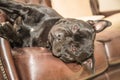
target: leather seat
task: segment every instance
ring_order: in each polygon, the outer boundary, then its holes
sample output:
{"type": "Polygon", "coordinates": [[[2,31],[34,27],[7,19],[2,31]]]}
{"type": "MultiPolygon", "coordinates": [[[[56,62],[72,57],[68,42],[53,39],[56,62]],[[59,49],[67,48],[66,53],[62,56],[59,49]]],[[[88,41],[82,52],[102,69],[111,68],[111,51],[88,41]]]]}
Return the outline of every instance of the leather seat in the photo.
{"type": "Polygon", "coordinates": [[[65,63],[60,60],[52,55],[47,49],[38,47],[26,48],[28,47],[24,48],[16,49],[12,50],[13,59],[17,73],[18,76],[20,80],[82,80],[87,79],[102,80],[106,79],[107,80],[118,80],[120,77],[116,74],[120,73],[120,64],[119,60],[120,60],[119,56],[120,54],[119,45],[117,45],[119,42],[120,36],[117,37],[110,40],[105,41],[97,40],[95,42],[95,53],[94,51],[95,59],[95,68],[96,70],[94,74],[90,74],[87,70],[78,64],[74,63],[65,63]],[[117,54],[114,54],[115,53],[117,54]],[[113,78],[114,77],[116,78],[113,78]]]}
{"type": "MultiPolygon", "coordinates": [[[[119,50],[119,46],[117,46],[117,48],[111,48],[115,46],[119,43],[120,40],[120,37],[118,37],[118,40],[115,38],[112,43],[111,42],[112,40],[110,42],[105,42],[106,43],[95,41],[95,52],[94,55],[95,55],[95,69],[96,69],[96,71],[95,74],[91,74],[85,69],[78,64],[75,63],[69,63],[69,64],[66,64],[54,56],[52,56],[51,52],[48,51],[47,49],[44,48],[39,48],[39,47],[32,47],[32,48],[21,48],[21,49],[15,49],[15,50],[12,50],[13,60],[14,61],[15,69],[16,70],[16,75],[18,75],[18,77],[20,80],[84,80],[84,79],[104,80],[104,79],[109,80],[119,80],[119,78],[120,78],[118,74],[120,73],[120,63],[119,60],[120,59],[119,56],[120,54],[119,54],[120,52],[119,52],[120,50],[119,50]],[[116,52],[117,51],[118,53],[116,53],[117,55],[114,54],[114,56],[111,55],[110,57],[110,55],[112,53],[108,54],[107,52],[110,52],[111,49],[111,50],[116,52]],[[105,45],[104,44],[107,44],[107,46],[105,47],[105,45]],[[109,51],[106,51],[106,50],[109,50],[109,51]],[[109,44],[111,43],[112,45],[109,44]],[[114,44],[112,44],[113,42],[114,44]],[[118,49],[118,50],[115,50],[118,49]]],[[[9,49],[9,47],[8,46],[5,47],[7,49],[8,48],[9,49]]],[[[8,45],[8,43],[5,43],[5,45],[7,44],[8,45]]],[[[4,62],[6,65],[7,63],[5,63],[5,61],[4,62]]],[[[9,74],[9,73],[6,73],[9,74]]]]}
{"type": "Polygon", "coordinates": [[[39,47],[31,48],[25,48],[14,50],[13,51],[13,56],[16,68],[19,74],[20,80],[69,80],[74,79],[72,80],[85,79],[89,77],[92,77],[99,74],[104,71],[108,68],[108,63],[105,53],[105,49],[104,49],[102,44],[98,42],[96,42],[97,46],[95,50],[95,59],[96,63],[95,67],[96,71],[94,75],[90,74],[86,69],[82,70],[82,68],[79,64],[73,63],[65,63],[63,62],[57,58],[53,56],[52,56],[51,52],[50,52],[44,48],[37,48],[39,47]]]}

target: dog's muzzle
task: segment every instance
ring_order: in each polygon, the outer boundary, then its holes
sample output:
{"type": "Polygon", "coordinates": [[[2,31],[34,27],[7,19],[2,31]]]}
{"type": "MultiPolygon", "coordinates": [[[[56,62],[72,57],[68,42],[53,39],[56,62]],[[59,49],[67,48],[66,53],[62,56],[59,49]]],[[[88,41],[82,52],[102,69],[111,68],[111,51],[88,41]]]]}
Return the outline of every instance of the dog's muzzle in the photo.
{"type": "Polygon", "coordinates": [[[76,62],[81,63],[90,58],[93,56],[93,48],[89,48],[81,49],[83,48],[78,46],[80,45],[78,43],[77,45],[72,43],[70,44],[65,44],[57,46],[55,48],[53,51],[53,55],[60,58],[62,61],[67,62],[76,62]]]}

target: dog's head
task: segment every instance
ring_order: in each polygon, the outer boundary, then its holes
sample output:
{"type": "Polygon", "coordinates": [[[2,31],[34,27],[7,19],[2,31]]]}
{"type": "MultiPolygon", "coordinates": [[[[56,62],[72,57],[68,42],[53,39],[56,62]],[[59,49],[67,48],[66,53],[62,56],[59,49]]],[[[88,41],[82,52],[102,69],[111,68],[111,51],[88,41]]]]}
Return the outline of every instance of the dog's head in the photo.
{"type": "Polygon", "coordinates": [[[51,47],[53,54],[53,55],[58,57],[65,62],[75,62],[73,61],[80,63],[84,62],[86,60],[92,56],[93,56],[94,50],[94,41],[96,33],[100,32],[108,26],[112,25],[111,24],[109,21],[103,20],[99,20],[93,21],[91,20],[86,22],[81,20],[72,19],[68,18],[70,19],[62,19],[57,22],[52,28],[49,33],[48,39],[50,44],[53,47],[51,47]]]}

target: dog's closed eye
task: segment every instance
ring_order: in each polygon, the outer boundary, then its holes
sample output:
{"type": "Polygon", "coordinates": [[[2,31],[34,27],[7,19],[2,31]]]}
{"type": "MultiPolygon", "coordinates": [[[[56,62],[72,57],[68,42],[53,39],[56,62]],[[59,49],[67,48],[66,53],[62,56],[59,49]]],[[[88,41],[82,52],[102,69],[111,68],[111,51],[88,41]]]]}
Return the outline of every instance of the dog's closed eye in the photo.
{"type": "Polygon", "coordinates": [[[76,34],[72,37],[74,37],[74,40],[79,42],[80,41],[83,39],[84,39],[85,35],[83,34],[76,34]]]}

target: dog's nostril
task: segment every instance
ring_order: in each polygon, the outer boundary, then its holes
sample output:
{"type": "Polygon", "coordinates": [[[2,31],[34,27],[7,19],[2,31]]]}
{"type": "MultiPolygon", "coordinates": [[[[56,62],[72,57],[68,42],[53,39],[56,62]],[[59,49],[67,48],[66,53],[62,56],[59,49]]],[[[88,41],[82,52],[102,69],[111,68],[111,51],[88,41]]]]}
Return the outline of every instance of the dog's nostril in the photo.
{"type": "Polygon", "coordinates": [[[75,45],[73,43],[71,46],[71,50],[74,52],[78,50],[77,49],[75,45]]]}
{"type": "Polygon", "coordinates": [[[94,52],[94,49],[92,48],[90,48],[89,52],[92,53],[94,52]]]}
{"type": "Polygon", "coordinates": [[[57,52],[61,52],[61,50],[59,49],[57,49],[57,52]]]}

